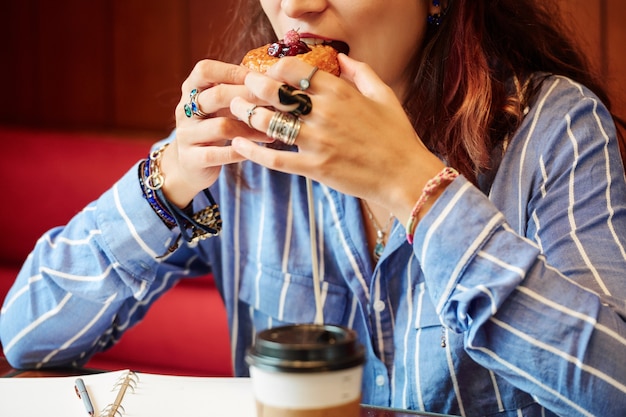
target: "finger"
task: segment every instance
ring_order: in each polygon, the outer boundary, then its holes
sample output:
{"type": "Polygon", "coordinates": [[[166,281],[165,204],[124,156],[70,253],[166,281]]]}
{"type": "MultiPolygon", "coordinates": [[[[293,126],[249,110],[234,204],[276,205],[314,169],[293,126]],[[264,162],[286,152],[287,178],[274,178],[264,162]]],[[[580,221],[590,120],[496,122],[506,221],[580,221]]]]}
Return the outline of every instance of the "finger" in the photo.
{"type": "Polygon", "coordinates": [[[313,106],[314,99],[310,96],[303,93],[289,86],[285,86],[285,82],[276,80],[260,73],[252,72],[245,77],[245,85],[257,99],[278,110],[286,112],[291,112],[296,110],[301,107],[300,100],[295,100],[295,96],[299,94],[303,100],[307,102],[306,107],[309,109],[305,112],[308,113],[313,106]]]}
{"type": "Polygon", "coordinates": [[[246,159],[264,166],[268,168],[286,173],[293,174],[310,171],[307,167],[307,159],[302,157],[298,152],[288,152],[272,149],[268,147],[259,145],[244,138],[240,137],[235,137],[232,142],[232,146],[233,150],[246,159]]]}
{"type": "Polygon", "coordinates": [[[241,94],[249,97],[250,93],[243,86],[244,77],[250,70],[244,67],[213,60],[203,60],[197,63],[187,79],[183,82],[181,98],[176,110],[176,116],[180,117],[184,115],[189,118],[196,116],[196,121],[212,117],[217,113],[222,116],[230,116],[223,112],[234,95],[241,94]]]}
{"type": "Polygon", "coordinates": [[[300,119],[297,115],[291,114],[277,110],[256,106],[240,98],[235,98],[231,104],[231,111],[251,125],[249,126],[259,133],[264,132],[265,136],[265,142],[272,142],[277,139],[288,145],[293,145],[295,140],[302,137],[302,130],[307,131],[306,122],[300,119]],[[275,128],[270,132],[271,119],[276,116],[275,122],[275,128]]]}
{"type": "Polygon", "coordinates": [[[382,81],[369,65],[355,60],[344,54],[339,54],[338,57],[341,69],[341,77],[355,85],[360,92],[369,98],[384,97],[393,94],[392,90],[382,81]]]}
{"type": "Polygon", "coordinates": [[[203,90],[198,93],[197,102],[198,108],[207,113],[227,117],[233,117],[229,111],[224,111],[220,112],[220,110],[227,109],[230,107],[230,103],[234,97],[240,96],[249,101],[253,102],[256,98],[245,86],[241,85],[218,84],[207,89],[203,90]]]}
{"type": "MultiPolygon", "coordinates": [[[[256,105],[240,97],[235,97],[232,101],[230,107],[232,113],[241,120],[245,122],[253,129],[260,132],[266,132],[272,117],[275,111],[272,109],[256,105]]],[[[265,139],[272,140],[266,137],[265,139]]]]}
{"type": "Polygon", "coordinates": [[[212,147],[207,147],[203,148],[202,154],[199,156],[205,166],[210,167],[221,166],[244,161],[246,158],[235,150],[234,146],[226,145],[228,146],[212,147]]]}
{"type": "Polygon", "coordinates": [[[182,89],[183,95],[187,94],[194,88],[198,88],[203,90],[217,84],[243,84],[246,74],[251,71],[243,66],[205,59],[200,61],[195,65],[188,78],[183,82],[182,89]]]}
{"type": "Polygon", "coordinates": [[[261,142],[266,142],[270,141],[264,133],[251,129],[241,122],[231,118],[221,117],[217,117],[203,121],[198,124],[186,124],[177,128],[177,136],[190,146],[222,146],[236,136],[245,136],[250,139],[261,142]]]}
{"type": "Polygon", "coordinates": [[[267,75],[277,80],[293,86],[299,89],[314,92],[318,90],[320,86],[324,85],[336,76],[321,70],[295,57],[286,57],[281,59],[268,70],[267,75]]]}

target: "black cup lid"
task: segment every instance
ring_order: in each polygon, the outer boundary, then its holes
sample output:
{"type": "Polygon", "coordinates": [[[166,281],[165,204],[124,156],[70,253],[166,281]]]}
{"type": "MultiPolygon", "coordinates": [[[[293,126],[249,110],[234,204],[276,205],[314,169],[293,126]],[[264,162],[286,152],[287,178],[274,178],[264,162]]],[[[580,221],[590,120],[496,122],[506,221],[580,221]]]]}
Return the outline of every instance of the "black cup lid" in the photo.
{"type": "Polygon", "coordinates": [[[268,329],[257,333],[254,346],[249,349],[246,356],[246,362],[250,365],[264,370],[286,372],[300,373],[319,372],[346,369],[363,364],[365,360],[363,347],[358,343],[355,331],[341,326],[331,325],[297,324],[268,329]]]}

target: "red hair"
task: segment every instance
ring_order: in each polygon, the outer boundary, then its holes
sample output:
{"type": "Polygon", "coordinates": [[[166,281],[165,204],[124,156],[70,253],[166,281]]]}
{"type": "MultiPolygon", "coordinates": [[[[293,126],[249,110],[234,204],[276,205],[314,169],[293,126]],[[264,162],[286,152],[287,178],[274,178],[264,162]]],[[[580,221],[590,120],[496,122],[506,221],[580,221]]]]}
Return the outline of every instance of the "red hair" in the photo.
{"type": "MultiPolygon", "coordinates": [[[[523,118],[523,111],[538,89],[538,85],[527,86],[531,76],[539,71],[566,76],[590,88],[610,110],[610,102],[599,77],[595,75],[581,50],[568,36],[569,31],[558,18],[561,14],[555,2],[548,0],[449,0],[447,12],[439,26],[429,25],[422,49],[416,51],[407,71],[409,86],[404,102],[405,109],[420,137],[428,148],[476,184],[478,175],[493,169],[491,156],[494,149],[518,128],[523,118]]],[[[231,25],[230,37],[221,44],[225,46],[223,57],[232,62],[238,62],[247,50],[275,40],[275,35],[257,0],[240,0],[233,4],[234,18],[231,25]]],[[[622,158],[626,161],[626,148],[623,137],[618,133],[622,158]]],[[[622,119],[615,117],[616,122],[623,125],[622,119]]]]}
{"type": "MultiPolygon", "coordinates": [[[[523,111],[540,86],[527,84],[534,73],[543,72],[567,76],[591,89],[610,108],[609,98],[583,53],[568,35],[569,31],[558,18],[561,14],[556,4],[547,0],[450,0],[449,8],[440,26],[430,27],[421,53],[417,52],[413,62],[412,84],[405,100],[405,106],[419,135],[429,148],[475,183],[479,174],[495,168],[491,166],[493,150],[518,128],[523,118],[523,111]]],[[[618,133],[622,158],[626,158],[626,148],[623,137],[618,133]]]]}

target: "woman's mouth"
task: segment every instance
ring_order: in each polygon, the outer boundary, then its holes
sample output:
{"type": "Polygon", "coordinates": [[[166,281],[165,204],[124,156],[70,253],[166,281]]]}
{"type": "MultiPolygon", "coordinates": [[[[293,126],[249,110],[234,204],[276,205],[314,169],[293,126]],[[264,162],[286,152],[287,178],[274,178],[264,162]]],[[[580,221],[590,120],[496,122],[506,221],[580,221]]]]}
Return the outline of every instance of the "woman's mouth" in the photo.
{"type": "Polygon", "coordinates": [[[302,37],[301,40],[308,45],[317,45],[321,44],[328,45],[332,47],[339,52],[348,55],[349,53],[349,45],[343,41],[331,40],[327,40],[315,38],[308,38],[302,37]]]}

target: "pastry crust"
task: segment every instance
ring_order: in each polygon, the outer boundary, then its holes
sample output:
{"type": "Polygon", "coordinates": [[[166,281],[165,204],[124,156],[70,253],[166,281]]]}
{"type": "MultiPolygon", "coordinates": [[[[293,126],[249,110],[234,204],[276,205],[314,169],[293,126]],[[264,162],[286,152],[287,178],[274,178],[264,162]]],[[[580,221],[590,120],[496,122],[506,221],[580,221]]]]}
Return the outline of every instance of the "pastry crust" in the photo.
{"type": "MultiPolygon", "coordinates": [[[[338,76],[340,75],[340,68],[337,58],[338,52],[332,47],[328,45],[321,45],[309,45],[311,51],[303,54],[294,55],[298,58],[322,70],[338,76]]],[[[241,64],[258,72],[265,73],[271,66],[277,62],[280,58],[274,57],[268,54],[269,44],[250,50],[244,57],[241,64]]]]}

